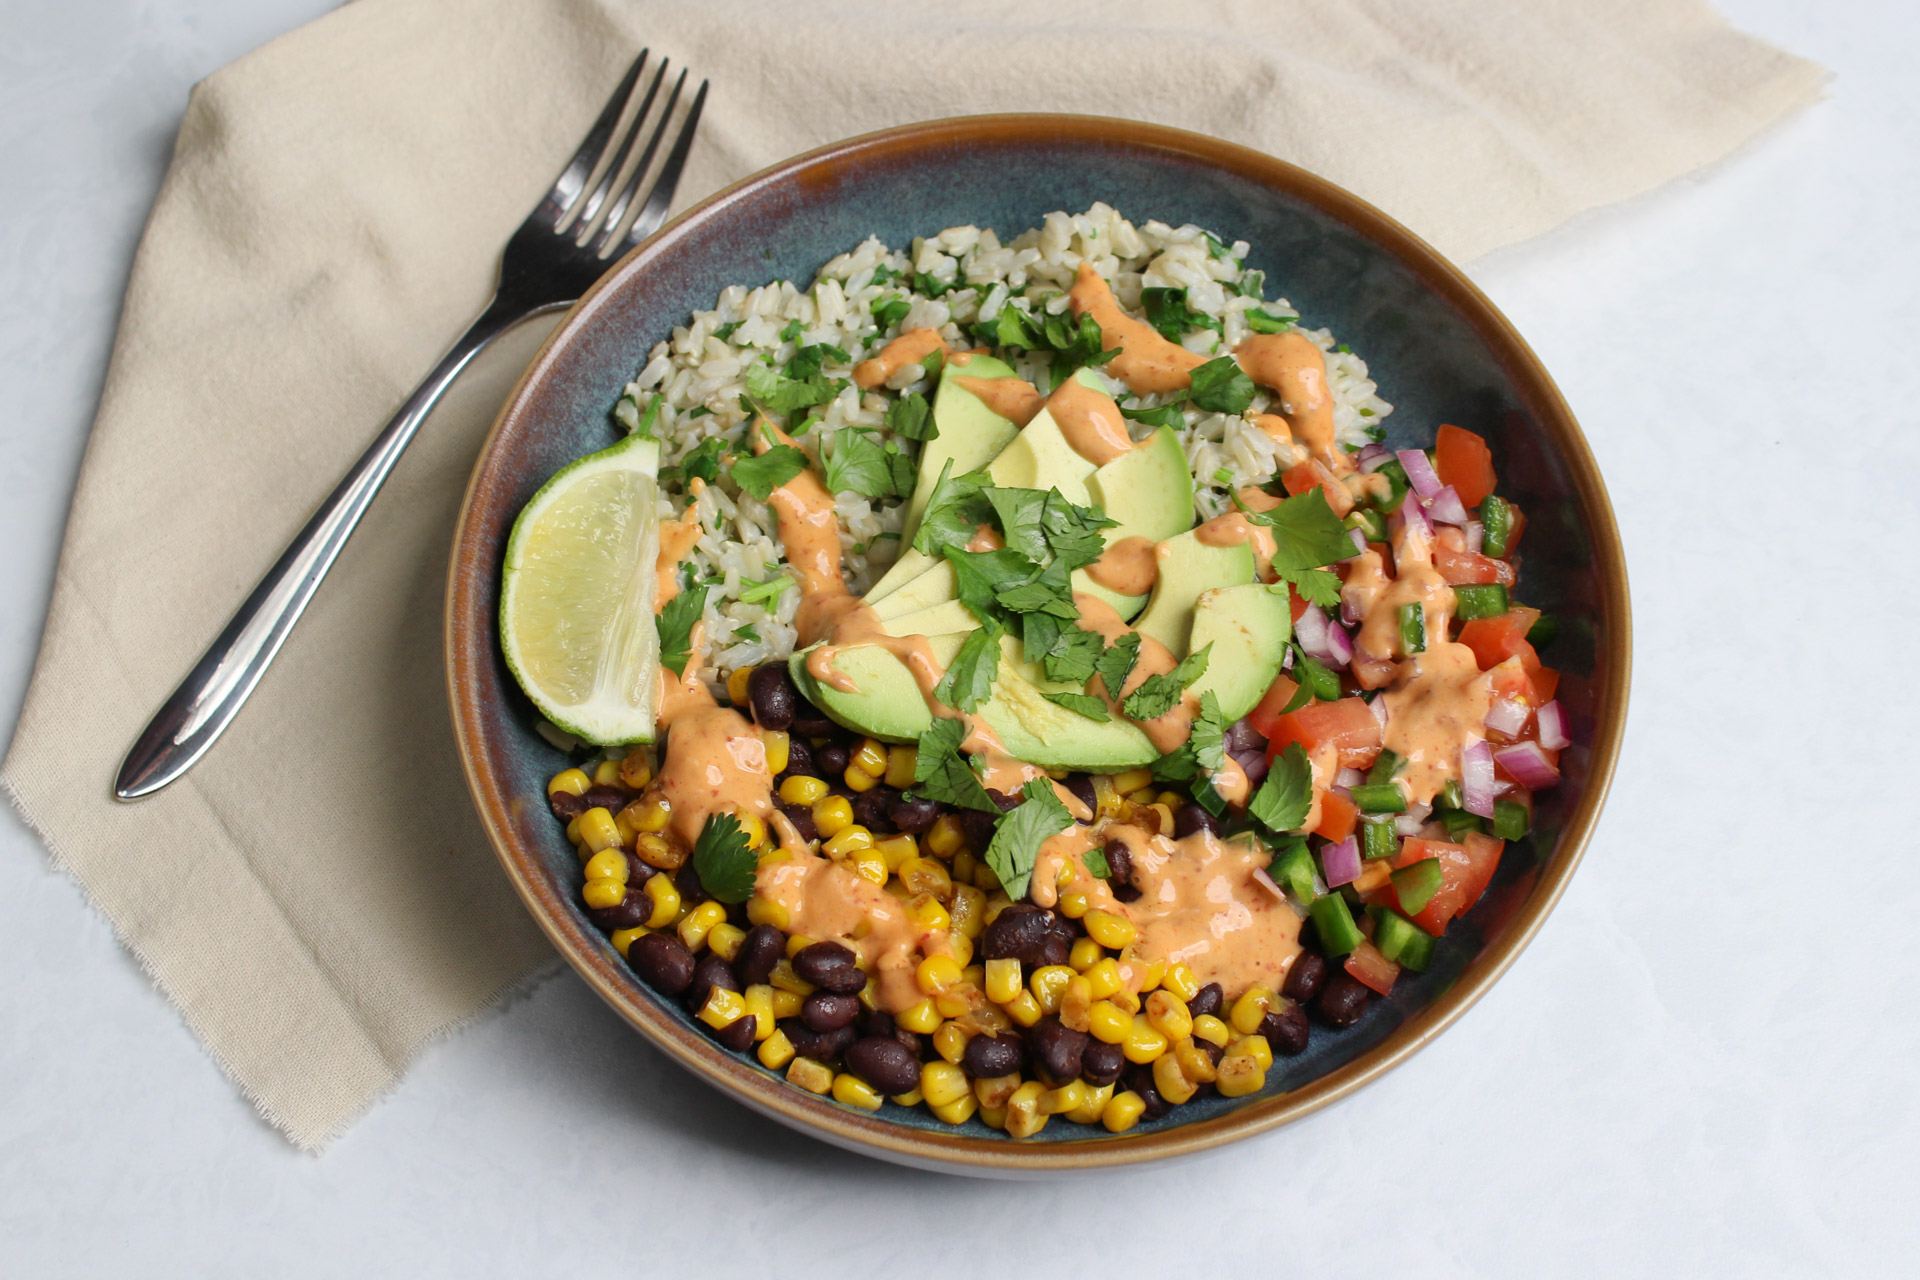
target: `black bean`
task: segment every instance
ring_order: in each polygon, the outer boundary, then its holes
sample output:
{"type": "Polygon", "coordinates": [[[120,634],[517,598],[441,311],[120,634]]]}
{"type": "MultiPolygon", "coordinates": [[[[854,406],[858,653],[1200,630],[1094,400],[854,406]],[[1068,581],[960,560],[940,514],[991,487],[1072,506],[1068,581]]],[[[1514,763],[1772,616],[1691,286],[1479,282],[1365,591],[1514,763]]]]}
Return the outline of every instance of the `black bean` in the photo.
{"type": "Polygon", "coordinates": [[[649,918],[653,910],[653,902],[642,890],[639,883],[630,881],[621,902],[610,908],[588,908],[586,914],[595,926],[607,932],[639,926],[649,918]]]}
{"type": "Polygon", "coordinates": [[[750,929],[743,939],[733,961],[735,973],[743,985],[764,984],[778,962],[785,954],[785,935],[776,926],[761,923],[750,929]]]}
{"type": "Polygon", "coordinates": [[[777,1025],[793,1045],[797,1055],[824,1062],[836,1061],[859,1037],[857,1032],[850,1026],[829,1032],[818,1032],[809,1027],[799,1018],[782,1019],[777,1025]]]}
{"type": "Polygon", "coordinates": [[[1130,848],[1125,841],[1117,838],[1106,841],[1103,852],[1111,873],[1109,879],[1109,885],[1129,886],[1132,884],[1134,869],[1130,848]]]}
{"type": "Polygon", "coordinates": [[[1027,964],[1036,964],[1043,948],[1051,936],[1051,917],[1045,910],[1023,903],[1016,903],[1007,907],[987,926],[981,937],[982,952],[985,959],[1018,959],[1027,964]]]}
{"type": "Polygon", "coordinates": [[[1314,1012],[1327,1024],[1337,1029],[1350,1026],[1362,1015],[1371,996],[1371,990],[1342,968],[1331,971],[1314,1001],[1314,1012]]]}
{"type": "Polygon", "coordinates": [[[920,1078],[920,1064],[917,1058],[895,1039],[872,1036],[855,1041],[845,1052],[847,1069],[865,1080],[883,1094],[896,1095],[908,1093],[917,1088],[920,1078]]]}
{"type": "Polygon", "coordinates": [[[823,714],[805,698],[796,692],[794,696],[793,712],[789,730],[795,736],[810,738],[828,737],[839,732],[839,726],[823,714]]]}
{"type": "Polygon", "coordinates": [[[1200,988],[1187,1003],[1190,1016],[1197,1017],[1207,1015],[1218,1016],[1223,1003],[1223,991],[1219,983],[1208,983],[1200,988]]]}
{"type": "Polygon", "coordinates": [[[1026,1061],[1026,1048],[1020,1036],[1012,1032],[1004,1032],[994,1036],[976,1035],[967,1042],[962,1063],[975,1078],[996,1078],[1021,1070],[1026,1061]]]}
{"type": "Polygon", "coordinates": [[[781,780],[791,776],[814,776],[814,762],[813,751],[809,744],[802,739],[790,735],[786,767],[780,775],[781,780]]]}
{"type": "Polygon", "coordinates": [[[810,806],[783,802],[779,806],[780,810],[792,824],[797,834],[802,841],[810,843],[818,839],[818,830],[812,815],[810,806]]]}
{"type": "Polygon", "coordinates": [[[692,954],[673,934],[654,932],[636,939],[630,944],[627,956],[628,964],[647,985],[664,994],[675,995],[685,991],[693,981],[696,964],[692,954]]]}
{"type": "Polygon", "coordinates": [[[698,1020],[721,1045],[735,1052],[746,1052],[754,1046],[757,1027],[757,1015],[747,1014],[722,1028],[716,1029],[712,1028],[702,1020],[698,1020]]]}
{"type": "Polygon", "coordinates": [[[1303,950],[1292,962],[1280,993],[1297,1002],[1308,1002],[1316,995],[1325,979],[1328,968],[1326,960],[1315,952],[1303,950]]]}
{"type": "Polygon", "coordinates": [[[793,966],[798,976],[814,986],[835,994],[855,995],[866,985],[867,977],[856,965],[856,956],[852,950],[837,942],[823,941],[810,944],[793,957],[793,966]]]}
{"type": "Polygon", "coordinates": [[[888,810],[888,818],[893,827],[903,833],[918,835],[930,829],[940,816],[940,805],[936,801],[923,797],[911,797],[897,795],[888,810]]]}
{"type": "Polygon", "coordinates": [[[1090,775],[1083,773],[1072,773],[1067,776],[1062,785],[1086,806],[1090,812],[1090,817],[1084,821],[1092,821],[1094,816],[1091,812],[1096,806],[1096,792],[1090,775]]]}
{"type": "Polygon", "coordinates": [[[785,662],[772,662],[755,668],[748,679],[748,696],[755,722],[768,730],[785,731],[793,724],[798,693],[785,662]]]}
{"type": "Polygon", "coordinates": [[[1275,1054],[1293,1056],[1305,1051],[1310,1035],[1310,1025],[1304,1009],[1297,1003],[1288,1000],[1283,1007],[1271,1009],[1263,1016],[1258,1031],[1268,1042],[1275,1054]]]}
{"type": "Polygon", "coordinates": [[[1122,1046],[1091,1038],[1084,1048],[1081,1061],[1081,1074],[1089,1084],[1098,1087],[1113,1083],[1119,1079],[1127,1064],[1122,1046]]]}
{"type": "Polygon", "coordinates": [[[555,817],[564,822],[569,822],[578,817],[590,807],[583,795],[577,795],[564,791],[557,791],[549,794],[549,806],[555,817]]]}
{"type": "Polygon", "coordinates": [[[1032,1055],[1055,1081],[1063,1082],[1082,1075],[1084,1053],[1090,1040],[1088,1033],[1067,1028],[1056,1015],[1046,1015],[1027,1032],[1028,1045],[1032,1055]]]}
{"type": "Polygon", "coordinates": [[[1196,803],[1185,803],[1175,815],[1175,838],[1183,838],[1204,832],[1218,837],[1220,830],[1219,819],[1196,803]]]}
{"type": "Polygon", "coordinates": [[[673,882],[684,904],[690,907],[707,901],[711,895],[706,890],[693,863],[689,860],[674,873],[673,882]]]}
{"type": "Polygon", "coordinates": [[[622,787],[605,784],[591,786],[582,797],[588,808],[598,807],[607,809],[611,813],[617,813],[631,801],[631,793],[622,787]]]}
{"type": "Polygon", "coordinates": [[[817,775],[830,781],[841,779],[848,767],[851,754],[849,747],[843,742],[830,741],[814,750],[813,755],[817,775]]]}
{"type": "Polygon", "coordinates": [[[629,889],[643,888],[645,883],[655,875],[659,873],[657,869],[646,863],[634,852],[628,851],[627,856],[629,889]]]}
{"type": "Polygon", "coordinates": [[[883,785],[874,787],[857,795],[853,802],[854,820],[876,834],[894,834],[894,826],[889,815],[892,805],[900,799],[901,791],[883,785]]]}
{"type": "Polygon", "coordinates": [[[972,809],[961,809],[956,814],[967,846],[977,854],[983,852],[991,841],[997,822],[995,815],[972,809]]]}
{"type": "Polygon", "coordinates": [[[1172,1105],[1163,1098],[1154,1084],[1150,1066],[1134,1066],[1128,1074],[1127,1087],[1141,1097],[1146,1106],[1142,1118],[1146,1120],[1157,1119],[1165,1115],[1172,1109],[1172,1105]]]}
{"type": "Polygon", "coordinates": [[[809,1027],[822,1032],[833,1031],[852,1025],[861,1010],[858,997],[816,990],[807,996],[802,1005],[801,1018],[809,1027]]]}
{"type": "Polygon", "coordinates": [[[729,964],[717,954],[709,953],[700,957],[694,966],[692,981],[686,993],[689,1008],[696,1012],[704,1006],[714,986],[736,992],[742,990],[729,964]]]}

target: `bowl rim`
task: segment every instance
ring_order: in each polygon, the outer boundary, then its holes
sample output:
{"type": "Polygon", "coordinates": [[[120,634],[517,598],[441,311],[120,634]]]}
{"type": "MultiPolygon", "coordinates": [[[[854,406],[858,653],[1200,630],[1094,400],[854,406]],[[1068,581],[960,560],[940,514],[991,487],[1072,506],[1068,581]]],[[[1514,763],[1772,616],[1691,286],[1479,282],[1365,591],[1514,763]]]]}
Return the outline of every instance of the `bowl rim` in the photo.
{"type": "Polygon", "coordinates": [[[1582,858],[1610,788],[1625,729],[1632,654],[1630,601],[1624,554],[1614,513],[1590,447],[1556,385],[1523,337],[1462,271],[1393,218],[1328,180],[1246,146],[1167,126],[1090,115],[1011,113],[947,118],[889,128],[838,141],[769,166],[690,206],[604,273],[554,328],[514,385],[476,457],[454,533],[445,610],[446,680],[460,762],[484,827],[509,881],[558,952],[603,1000],[681,1067],[771,1118],[846,1149],[923,1168],[1006,1176],[1120,1166],[1189,1155],[1287,1124],[1353,1093],[1406,1060],[1461,1017],[1509,968],[1549,916],[1582,858]],[[653,1002],[631,996],[587,930],[573,926],[535,858],[518,848],[508,821],[515,799],[495,789],[482,765],[484,715],[468,675],[490,659],[486,627],[464,632],[463,618],[494,618],[494,602],[476,600],[471,575],[464,573],[475,497],[499,439],[526,411],[529,388],[545,376],[559,348],[593,323],[604,296],[643,271],[665,246],[696,229],[709,215],[778,182],[824,178],[846,161],[977,141],[1116,143],[1137,151],[1159,151],[1230,172],[1299,199],[1374,240],[1458,311],[1486,343],[1564,459],[1587,522],[1604,631],[1586,790],[1565,824],[1557,852],[1503,932],[1456,982],[1356,1059],[1294,1090],[1259,1099],[1226,1114],[1161,1130],[1032,1144],[901,1125],[797,1089],[681,1025],[653,1002]]]}

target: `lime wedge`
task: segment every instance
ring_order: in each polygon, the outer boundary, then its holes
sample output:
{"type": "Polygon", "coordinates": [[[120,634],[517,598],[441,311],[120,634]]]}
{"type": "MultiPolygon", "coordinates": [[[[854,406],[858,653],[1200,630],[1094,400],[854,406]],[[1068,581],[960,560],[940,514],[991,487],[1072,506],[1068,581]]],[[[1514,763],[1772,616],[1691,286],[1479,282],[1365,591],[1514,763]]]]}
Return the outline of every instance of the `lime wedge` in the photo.
{"type": "Polygon", "coordinates": [[[508,543],[501,595],[500,632],[505,660],[524,691],[551,723],[579,738],[602,745],[654,740],[659,647],[653,609],[659,542],[657,516],[659,445],[651,439],[634,436],[610,448],[576,461],[557,473],[537,492],[517,518],[508,543]]]}

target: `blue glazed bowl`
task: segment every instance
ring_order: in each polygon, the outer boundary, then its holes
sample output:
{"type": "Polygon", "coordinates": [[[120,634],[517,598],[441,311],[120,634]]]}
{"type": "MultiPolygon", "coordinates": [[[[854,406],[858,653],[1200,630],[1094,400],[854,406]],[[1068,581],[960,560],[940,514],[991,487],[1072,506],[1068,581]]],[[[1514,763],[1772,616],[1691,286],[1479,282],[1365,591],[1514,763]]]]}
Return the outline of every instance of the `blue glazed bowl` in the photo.
{"type": "Polygon", "coordinates": [[[1614,518],[1591,453],[1553,383],[1515,331],[1456,269],[1381,212],[1308,173],[1251,150],[1178,130],[1085,116],[1012,115],[945,120],[861,137],[776,165],[691,209],[612,269],[564,320],[528,369],[481,451],[457,530],[447,606],[448,680],[458,743],[475,802],[508,875],[561,954],[623,1016],[676,1061],[770,1117],[848,1149],[922,1167],[1010,1177],[1184,1155],[1279,1125],[1344,1096],[1405,1058],[1459,1016],[1511,963],[1559,898],[1599,814],[1624,728],[1630,658],[1627,582],[1614,518]],[[578,906],[578,860],[545,804],[545,782],[567,759],[534,732],[537,716],[504,667],[495,630],[500,564],[514,516],[545,479],[569,461],[615,442],[610,409],[653,345],[729,285],[810,279],[826,261],[875,233],[892,246],[963,223],[1017,232],[1056,210],[1080,211],[1098,199],[1136,221],[1191,222],[1254,246],[1249,262],[1316,327],[1329,326],[1364,358],[1390,404],[1389,444],[1427,447],[1440,422],[1455,422],[1487,437],[1507,495],[1528,513],[1522,598],[1560,617],[1563,633],[1548,658],[1564,672],[1559,696],[1572,714],[1574,746],[1563,754],[1564,783],[1540,797],[1534,836],[1508,847],[1494,885],[1470,915],[1455,923],[1427,974],[1408,974],[1350,1030],[1316,1029],[1305,1054],[1276,1062],[1264,1093],[1241,1099],[1205,1098],[1120,1136],[1062,1122],[1017,1142],[974,1122],[949,1128],[918,1107],[862,1112],[804,1092],[703,1035],[683,1009],[644,988],[578,906]]]}

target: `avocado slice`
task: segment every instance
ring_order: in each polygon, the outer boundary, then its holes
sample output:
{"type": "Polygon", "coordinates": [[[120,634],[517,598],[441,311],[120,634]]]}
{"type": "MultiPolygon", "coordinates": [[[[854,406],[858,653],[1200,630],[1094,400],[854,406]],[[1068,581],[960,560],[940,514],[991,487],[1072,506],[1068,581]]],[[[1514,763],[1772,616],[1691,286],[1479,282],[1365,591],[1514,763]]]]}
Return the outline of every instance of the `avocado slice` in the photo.
{"type": "Polygon", "coordinates": [[[1291,612],[1287,586],[1249,583],[1203,591],[1195,603],[1188,653],[1213,644],[1207,670],[1193,686],[1196,695],[1212,691],[1228,721],[1237,720],[1255,707],[1278,675],[1291,631],[1291,612]]]}
{"type": "Polygon", "coordinates": [[[933,635],[970,631],[979,625],[978,621],[959,599],[950,599],[932,606],[882,620],[887,634],[896,636],[933,635]]]}
{"type": "Polygon", "coordinates": [[[1244,543],[1216,546],[1201,542],[1193,529],[1174,538],[1163,540],[1159,576],[1149,605],[1134,625],[1137,630],[1162,642],[1177,658],[1186,656],[1194,622],[1197,600],[1204,591],[1256,582],[1256,562],[1251,548],[1244,543]]]}
{"type": "MultiPolygon", "coordinates": [[[[1192,527],[1195,519],[1193,479],[1177,435],[1170,428],[1161,427],[1129,453],[1099,468],[1087,482],[1088,493],[1105,514],[1121,523],[1105,532],[1108,546],[1126,537],[1144,537],[1157,543],[1179,535],[1192,527]]],[[[1096,596],[1115,608],[1122,618],[1132,618],[1148,600],[1147,595],[1129,596],[1094,583],[1082,570],[1074,574],[1074,590],[1096,596]]]]}

